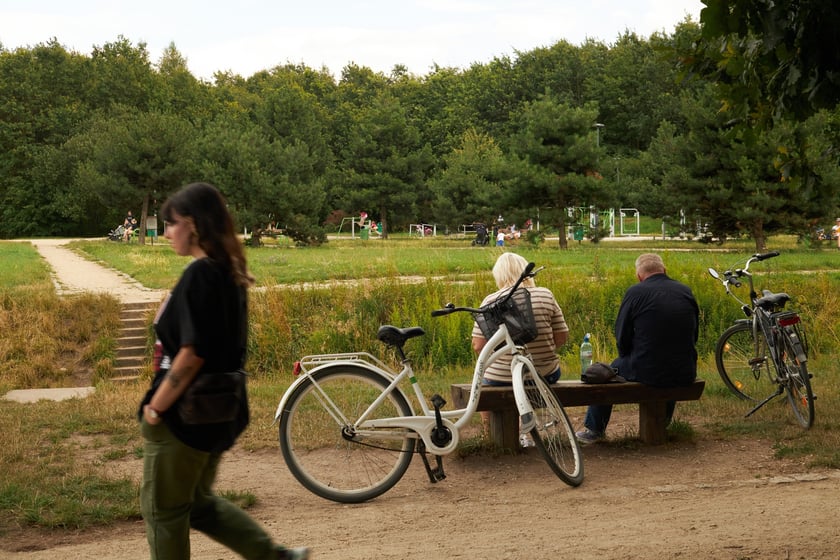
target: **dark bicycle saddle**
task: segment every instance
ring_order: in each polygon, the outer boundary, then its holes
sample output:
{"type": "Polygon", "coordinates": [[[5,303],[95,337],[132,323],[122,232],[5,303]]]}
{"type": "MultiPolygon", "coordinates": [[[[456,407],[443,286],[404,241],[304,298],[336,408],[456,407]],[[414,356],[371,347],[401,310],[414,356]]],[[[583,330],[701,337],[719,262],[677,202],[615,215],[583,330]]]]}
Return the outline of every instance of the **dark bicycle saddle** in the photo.
{"type": "Polygon", "coordinates": [[[774,293],[768,290],[763,290],[763,297],[759,298],[755,302],[757,306],[769,311],[771,311],[776,308],[783,308],[786,303],[792,298],[786,293],[774,293]]]}
{"type": "Polygon", "coordinates": [[[377,339],[390,346],[402,347],[407,340],[425,334],[425,331],[420,327],[411,327],[403,329],[388,325],[382,325],[377,332],[377,339]]]}

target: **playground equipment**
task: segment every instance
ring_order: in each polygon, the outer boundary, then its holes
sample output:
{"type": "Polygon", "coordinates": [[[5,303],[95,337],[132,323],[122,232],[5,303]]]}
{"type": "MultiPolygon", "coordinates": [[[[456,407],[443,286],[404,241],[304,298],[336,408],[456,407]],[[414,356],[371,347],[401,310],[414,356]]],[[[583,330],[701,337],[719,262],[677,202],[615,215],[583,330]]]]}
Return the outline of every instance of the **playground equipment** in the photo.
{"type": "Polygon", "coordinates": [[[640,212],[635,208],[622,208],[619,210],[620,218],[620,235],[640,235],[640,212]]]}
{"type": "Polygon", "coordinates": [[[381,226],[372,220],[367,220],[367,213],[362,213],[362,218],[348,217],[344,217],[338,229],[337,234],[341,235],[342,231],[349,231],[352,239],[357,238],[357,231],[359,239],[369,239],[371,233],[377,235],[381,235],[381,226]]]}
{"type": "Polygon", "coordinates": [[[410,224],[408,233],[410,237],[413,236],[425,237],[437,235],[437,224],[410,224]]]}

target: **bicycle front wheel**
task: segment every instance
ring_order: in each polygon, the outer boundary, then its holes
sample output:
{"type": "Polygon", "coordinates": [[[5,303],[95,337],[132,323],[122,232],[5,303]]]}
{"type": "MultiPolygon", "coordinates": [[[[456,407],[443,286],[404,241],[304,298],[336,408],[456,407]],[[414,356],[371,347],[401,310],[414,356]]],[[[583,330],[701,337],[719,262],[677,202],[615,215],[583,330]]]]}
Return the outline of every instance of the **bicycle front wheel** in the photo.
{"type": "Polygon", "coordinates": [[[535,425],[530,432],[535,444],[554,473],[566,483],[572,486],[579,486],[583,481],[584,473],[581,450],[566,412],[547,382],[531,368],[523,365],[522,377],[526,395],[534,413],[535,425]]]}
{"type": "Polygon", "coordinates": [[[741,399],[756,401],[761,400],[776,389],[770,374],[770,365],[771,359],[767,350],[766,339],[759,333],[759,343],[757,349],[752,329],[752,325],[748,322],[739,322],[727,329],[721,336],[717,342],[715,353],[716,364],[720,377],[729,390],[741,399]]]}
{"type": "Polygon", "coordinates": [[[413,415],[411,408],[401,391],[393,390],[373,411],[369,408],[389,384],[387,377],[362,367],[337,365],[316,372],[294,390],[281,413],[279,425],[279,441],[283,457],[291,473],[308,490],[326,499],[343,503],[360,503],[379,496],[394,486],[405,473],[411,461],[416,441],[411,432],[401,428],[360,429],[356,420],[367,410],[367,420],[413,415]]]}
{"type": "Polygon", "coordinates": [[[781,341],[783,345],[781,349],[780,363],[783,370],[779,372],[780,382],[784,385],[789,403],[797,420],[802,427],[808,429],[813,425],[815,413],[814,404],[814,398],[810,381],[810,375],[807,369],[807,360],[800,361],[799,356],[804,356],[804,352],[797,334],[791,330],[784,330],[781,335],[781,341]]]}

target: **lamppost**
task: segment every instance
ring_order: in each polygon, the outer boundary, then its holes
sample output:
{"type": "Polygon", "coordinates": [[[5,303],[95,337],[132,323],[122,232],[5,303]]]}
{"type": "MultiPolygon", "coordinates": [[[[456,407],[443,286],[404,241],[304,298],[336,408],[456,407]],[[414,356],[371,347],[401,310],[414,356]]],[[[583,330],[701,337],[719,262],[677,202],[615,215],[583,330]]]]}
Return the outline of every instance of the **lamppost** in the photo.
{"type": "Polygon", "coordinates": [[[592,126],[597,129],[596,130],[596,147],[600,147],[600,130],[606,126],[602,123],[596,123],[592,126]]]}

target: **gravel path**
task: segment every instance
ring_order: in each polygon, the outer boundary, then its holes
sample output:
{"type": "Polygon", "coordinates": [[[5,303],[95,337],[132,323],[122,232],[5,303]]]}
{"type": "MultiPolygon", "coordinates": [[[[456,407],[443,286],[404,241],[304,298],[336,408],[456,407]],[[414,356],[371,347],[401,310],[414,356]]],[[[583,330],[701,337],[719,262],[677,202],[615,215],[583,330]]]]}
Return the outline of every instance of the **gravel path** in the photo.
{"type": "Polygon", "coordinates": [[[155,290],[147,288],[129,276],[86,259],[64,246],[72,240],[66,239],[38,239],[30,241],[51,267],[54,283],[59,294],[69,294],[85,292],[104,292],[112,294],[123,303],[152,303],[161,301],[166,292],[165,290],[155,290]]]}

